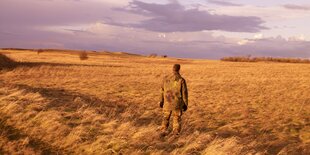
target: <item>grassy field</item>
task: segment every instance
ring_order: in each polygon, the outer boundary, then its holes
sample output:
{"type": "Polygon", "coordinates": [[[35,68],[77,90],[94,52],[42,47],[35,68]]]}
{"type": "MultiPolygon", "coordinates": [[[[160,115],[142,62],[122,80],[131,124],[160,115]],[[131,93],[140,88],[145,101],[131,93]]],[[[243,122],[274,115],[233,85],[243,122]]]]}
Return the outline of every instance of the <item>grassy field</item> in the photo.
{"type": "Polygon", "coordinates": [[[78,54],[73,52],[45,52],[38,54],[34,51],[12,50],[2,50],[0,53],[4,54],[18,63],[7,67],[3,59],[0,73],[0,154],[171,154],[239,155],[246,154],[260,155],[269,154],[289,155],[294,154],[303,155],[310,154],[310,64],[271,63],[261,62],[254,63],[164,58],[151,58],[123,53],[93,52],[88,54],[88,59],[81,61],[78,54]],[[159,128],[161,121],[161,110],[158,105],[160,83],[163,76],[170,73],[173,63],[181,63],[181,74],[187,81],[189,92],[189,110],[183,114],[182,121],[183,128],[179,137],[168,136],[163,138],[159,136],[159,128]]]}

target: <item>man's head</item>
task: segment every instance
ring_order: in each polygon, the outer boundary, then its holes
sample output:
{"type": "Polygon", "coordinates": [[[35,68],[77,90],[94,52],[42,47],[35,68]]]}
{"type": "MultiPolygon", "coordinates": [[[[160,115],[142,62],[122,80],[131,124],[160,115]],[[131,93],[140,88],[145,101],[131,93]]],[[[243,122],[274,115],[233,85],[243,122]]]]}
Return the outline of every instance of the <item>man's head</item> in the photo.
{"type": "Polygon", "coordinates": [[[180,64],[174,64],[173,69],[174,72],[179,72],[180,68],[180,64]]]}

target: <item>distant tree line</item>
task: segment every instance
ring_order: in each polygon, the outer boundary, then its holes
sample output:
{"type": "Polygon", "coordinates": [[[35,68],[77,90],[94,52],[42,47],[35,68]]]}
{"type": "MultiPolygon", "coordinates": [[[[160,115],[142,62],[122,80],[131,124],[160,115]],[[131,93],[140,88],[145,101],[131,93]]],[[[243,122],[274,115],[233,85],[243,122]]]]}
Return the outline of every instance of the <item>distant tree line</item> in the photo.
{"type": "Polygon", "coordinates": [[[289,63],[310,63],[310,59],[293,58],[282,58],[266,57],[259,57],[243,56],[238,56],[236,57],[225,57],[221,58],[221,61],[225,61],[238,62],[272,62],[289,63]]]}

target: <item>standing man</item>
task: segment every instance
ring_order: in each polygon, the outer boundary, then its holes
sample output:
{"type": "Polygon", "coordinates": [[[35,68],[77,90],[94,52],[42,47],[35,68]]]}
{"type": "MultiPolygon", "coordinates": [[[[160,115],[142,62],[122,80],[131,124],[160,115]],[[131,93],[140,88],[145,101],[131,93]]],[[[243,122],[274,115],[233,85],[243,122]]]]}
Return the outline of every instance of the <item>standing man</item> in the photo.
{"type": "Polygon", "coordinates": [[[173,67],[173,73],[170,75],[164,77],[161,88],[161,92],[160,101],[159,103],[161,108],[163,108],[163,115],[162,126],[161,128],[164,135],[166,135],[169,124],[170,117],[172,116],[173,131],[171,132],[175,135],[179,135],[181,128],[181,118],[182,112],[187,110],[188,104],[188,93],[185,79],[182,78],[179,72],[180,70],[180,65],[176,63],[173,67]]]}

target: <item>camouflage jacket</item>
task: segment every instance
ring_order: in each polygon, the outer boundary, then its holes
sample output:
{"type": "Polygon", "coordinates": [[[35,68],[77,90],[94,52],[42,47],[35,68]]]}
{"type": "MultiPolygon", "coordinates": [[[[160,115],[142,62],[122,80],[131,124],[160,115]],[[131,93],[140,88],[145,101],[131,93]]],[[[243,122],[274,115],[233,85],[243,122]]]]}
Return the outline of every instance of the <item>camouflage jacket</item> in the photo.
{"type": "Polygon", "coordinates": [[[164,77],[161,87],[161,94],[160,98],[161,102],[164,102],[164,109],[175,110],[182,110],[182,108],[184,104],[187,106],[188,106],[188,94],[187,87],[185,79],[183,79],[179,73],[174,72],[173,74],[169,75],[164,77]]]}

